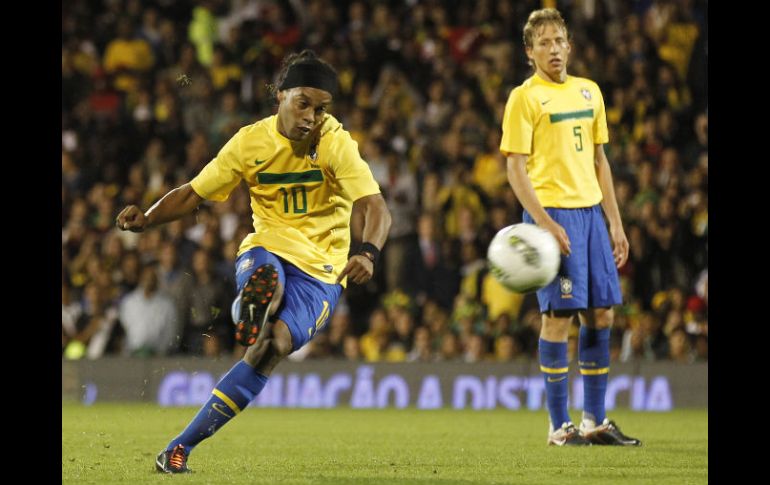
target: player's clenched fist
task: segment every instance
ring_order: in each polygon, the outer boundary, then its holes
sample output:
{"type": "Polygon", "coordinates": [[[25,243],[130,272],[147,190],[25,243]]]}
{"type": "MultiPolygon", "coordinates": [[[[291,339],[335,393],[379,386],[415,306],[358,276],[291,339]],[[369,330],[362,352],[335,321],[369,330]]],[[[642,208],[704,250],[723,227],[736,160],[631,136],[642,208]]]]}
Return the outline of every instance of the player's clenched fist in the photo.
{"type": "Polygon", "coordinates": [[[147,219],[142,211],[136,205],[130,205],[123,209],[118,215],[116,219],[116,226],[122,230],[129,230],[133,232],[142,232],[145,228],[147,223],[147,219]]]}

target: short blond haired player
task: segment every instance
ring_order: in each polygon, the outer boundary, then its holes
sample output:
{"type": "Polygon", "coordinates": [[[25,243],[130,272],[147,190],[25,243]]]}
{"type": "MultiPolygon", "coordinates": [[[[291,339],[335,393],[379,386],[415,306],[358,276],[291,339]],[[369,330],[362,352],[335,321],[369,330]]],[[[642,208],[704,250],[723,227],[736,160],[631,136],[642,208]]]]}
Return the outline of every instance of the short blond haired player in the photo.
{"type": "Polygon", "coordinates": [[[238,293],[232,308],[237,343],[248,347],[243,358],[216,384],[211,397],[181,434],[172,440],[156,459],[156,470],[166,473],[188,473],[187,458],[193,448],[246,408],[263,388],[275,366],[290,353],[306,344],[325,324],[333,312],[347,278],[359,284],[369,281],[392,221],[379,188],[350,135],[327,110],[339,85],[335,70],[309,50],[286,57],[276,85],[278,113],[239,130],[191,182],[169,192],[145,213],[131,205],[120,213],[115,223],[123,230],[138,231],[179,218],[193,211],[203,200],[224,201],[241,182],[246,182],[250,195],[254,231],[242,241],[235,264],[238,293]],[[350,247],[350,217],[354,206],[364,214],[363,243],[359,251],[348,259],[350,247]]]}
{"type": "Polygon", "coordinates": [[[532,12],[524,29],[524,46],[535,73],[511,92],[505,108],[500,149],[506,157],[509,182],[524,208],[523,220],[543,227],[555,236],[563,253],[559,274],[551,284],[537,292],[543,321],[539,344],[539,360],[545,383],[547,405],[550,416],[548,443],[554,445],[639,445],[641,441],[624,435],[613,422],[606,419],[604,402],[609,368],[609,339],[613,316],[612,306],[622,302],[617,268],[624,264],[628,256],[628,246],[614,192],[611,171],[602,145],[609,141],[602,94],[594,81],[567,75],[567,66],[571,49],[566,25],[558,10],[547,8],[532,12]],[[568,329],[576,315],[581,323],[578,347],[579,366],[584,385],[584,411],[580,429],[570,421],[567,406],[568,378],[568,329]],[[602,207],[610,225],[609,237],[603,216],[602,207]]]}

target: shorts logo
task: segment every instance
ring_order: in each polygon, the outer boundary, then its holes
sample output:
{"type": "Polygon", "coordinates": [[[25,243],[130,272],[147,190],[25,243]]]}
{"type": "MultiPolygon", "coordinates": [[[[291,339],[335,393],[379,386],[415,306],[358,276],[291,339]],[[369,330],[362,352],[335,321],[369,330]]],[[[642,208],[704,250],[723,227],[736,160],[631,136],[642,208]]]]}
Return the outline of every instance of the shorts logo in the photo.
{"type": "Polygon", "coordinates": [[[562,294],[562,298],[572,298],[572,283],[570,279],[565,277],[560,277],[560,289],[562,294]]]}
{"type": "Polygon", "coordinates": [[[239,273],[244,271],[250,268],[253,264],[253,259],[249,258],[242,260],[242,262],[238,265],[237,272],[239,273]]]}
{"type": "Polygon", "coordinates": [[[308,335],[312,338],[315,329],[316,333],[320,328],[324,326],[329,316],[330,312],[330,306],[328,301],[324,300],[323,303],[323,307],[320,316],[316,319],[315,323],[315,327],[308,327],[308,335]]]}
{"type": "Polygon", "coordinates": [[[585,99],[590,101],[592,98],[591,94],[589,90],[585,88],[583,88],[582,90],[581,88],[581,93],[585,99]]]}
{"type": "Polygon", "coordinates": [[[333,266],[328,264],[323,266],[324,271],[328,272],[326,273],[331,273],[333,270],[333,266]]]}

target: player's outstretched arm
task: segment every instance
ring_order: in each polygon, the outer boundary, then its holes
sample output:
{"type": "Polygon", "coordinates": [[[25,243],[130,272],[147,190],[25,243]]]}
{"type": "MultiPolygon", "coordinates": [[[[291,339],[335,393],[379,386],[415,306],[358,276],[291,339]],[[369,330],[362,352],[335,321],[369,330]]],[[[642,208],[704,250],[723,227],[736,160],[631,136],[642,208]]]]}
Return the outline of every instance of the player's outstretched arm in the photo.
{"type": "Polygon", "coordinates": [[[595,166],[596,172],[603,198],[601,203],[610,225],[610,235],[613,247],[613,253],[616,265],[619,268],[623,266],[627,260],[629,252],[629,245],[623,227],[619,209],[615,193],[611,169],[602,144],[595,145],[595,166]]]}
{"type": "Polygon", "coordinates": [[[509,182],[516,196],[526,211],[530,214],[537,225],[547,230],[553,234],[559,244],[562,253],[568,255],[571,253],[570,242],[567,234],[563,227],[554,221],[548,214],[542,206],[537,197],[526,170],[527,155],[513,153],[507,156],[507,174],[509,182]]]}
{"type": "Polygon", "coordinates": [[[169,192],[144,213],[136,205],[131,205],[123,209],[116,218],[116,226],[120,229],[135,232],[141,232],[148,228],[178,219],[192,212],[204,200],[193,189],[189,182],[169,192]]]}
{"type": "MultiPolygon", "coordinates": [[[[361,211],[364,215],[363,242],[373,245],[378,252],[384,246],[391,224],[391,216],[384,199],[381,194],[373,194],[359,199],[354,202],[353,211],[361,211]]],[[[351,256],[346,266],[337,278],[337,284],[347,275],[352,281],[358,284],[366,283],[373,276],[374,266],[377,255],[373,255],[362,247],[362,253],[351,256]]]]}

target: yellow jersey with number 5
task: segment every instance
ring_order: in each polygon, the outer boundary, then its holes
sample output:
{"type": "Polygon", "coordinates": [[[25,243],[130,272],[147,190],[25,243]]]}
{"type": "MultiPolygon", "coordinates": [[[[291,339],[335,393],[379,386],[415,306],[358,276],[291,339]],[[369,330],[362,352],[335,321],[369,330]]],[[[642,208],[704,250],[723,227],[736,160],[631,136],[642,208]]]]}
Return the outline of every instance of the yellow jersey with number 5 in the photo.
{"type": "Polygon", "coordinates": [[[379,187],[372,175],[368,165],[360,156],[356,142],[333,116],[326,115],[317,147],[312,151],[310,138],[297,142],[284,137],[277,129],[277,116],[273,115],[241,129],[223,147],[218,154],[191,182],[192,190],[205,199],[224,202],[242,179],[247,184],[250,194],[254,230],[241,243],[238,255],[256,246],[261,246],[325,283],[333,283],[346,264],[350,243],[350,219],[353,201],[365,196],[380,193],[379,187]]]}
{"type": "Polygon", "coordinates": [[[595,169],[595,145],[609,142],[604,103],[598,84],[584,78],[568,76],[564,83],[552,83],[535,74],[511,92],[505,108],[500,149],[504,155],[517,154],[529,155],[526,168],[538,199],[543,207],[564,208],[581,208],[596,205],[603,199],[595,169]]]}

